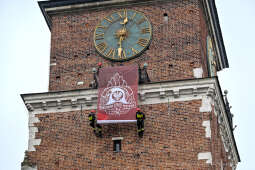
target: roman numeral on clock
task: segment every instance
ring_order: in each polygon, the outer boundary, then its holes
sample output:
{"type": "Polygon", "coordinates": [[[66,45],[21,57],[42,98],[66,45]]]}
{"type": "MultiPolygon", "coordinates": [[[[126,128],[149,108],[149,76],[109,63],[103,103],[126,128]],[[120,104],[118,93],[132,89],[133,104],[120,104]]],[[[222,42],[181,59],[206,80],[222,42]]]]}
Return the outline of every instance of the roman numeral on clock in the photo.
{"type": "Polygon", "coordinates": [[[100,33],[102,34],[95,34],[95,40],[100,40],[104,39],[104,33],[100,33]]]}
{"type": "Polygon", "coordinates": [[[96,29],[102,28],[100,29],[106,29],[108,27],[100,25],[99,25],[95,27],[97,28],[96,29]]]}
{"type": "Polygon", "coordinates": [[[146,47],[149,41],[148,39],[142,39],[144,38],[140,39],[139,39],[137,43],[139,45],[143,47],[146,47]]]}
{"type": "Polygon", "coordinates": [[[142,34],[146,34],[151,32],[151,29],[149,28],[143,28],[141,31],[142,34]]]}
{"type": "Polygon", "coordinates": [[[134,55],[138,53],[138,51],[136,49],[132,48],[131,49],[131,50],[133,54],[134,55]]]}
{"type": "Polygon", "coordinates": [[[112,48],[107,52],[106,56],[112,58],[114,58],[116,50],[112,48]]]}
{"type": "Polygon", "coordinates": [[[134,12],[133,17],[132,15],[131,20],[133,20],[135,18],[136,14],[136,12],[134,12]]]}
{"type": "Polygon", "coordinates": [[[97,44],[96,47],[99,51],[103,53],[104,52],[105,52],[107,48],[107,44],[104,42],[97,44]]]}
{"type": "Polygon", "coordinates": [[[103,18],[110,23],[114,22],[112,21],[114,20],[110,20],[114,18],[111,16],[111,18],[111,19],[108,18],[106,17],[103,18]]]}
{"type": "Polygon", "coordinates": [[[123,16],[121,11],[119,12],[116,13],[121,17],[119,18],[126,18],[127,16],[127,10],[123,10],[123,16]]]}
{"type": "Polygon", "coordinates": [[[123,50],[120,58],[127,58],[125,50],[123,50]]]}

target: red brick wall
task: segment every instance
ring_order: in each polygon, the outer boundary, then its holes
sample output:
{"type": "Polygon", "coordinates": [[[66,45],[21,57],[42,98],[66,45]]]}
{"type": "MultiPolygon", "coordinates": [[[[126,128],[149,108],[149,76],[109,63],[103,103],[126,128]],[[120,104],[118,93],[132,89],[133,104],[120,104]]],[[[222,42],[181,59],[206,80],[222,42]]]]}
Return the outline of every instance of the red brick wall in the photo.
{"type": "MultiPolygon", "coordinates": [[[[153,28],[153,38],[148,50],[147,50],[139,57],[130,61],[122,63],[125,65],[132,64],[142,64],[145,62],[149,63],[148,69],[149,75],[152,81],[174,80],[185,79],[189,79],[193,78],[193,68],[203,67],[204,71],[204,76],[206,76],[206,65],[204,49],[205,29],[205,22],[203,18],[202,8],[198,0],[174,0],[163,3],[157,3],[145,5],[141,5],[136,7],[126,7],[143,12],[151,21],[153,28]],[[164,13],[168,14],[169,19],[168,23],[164,22],[163,17],[164,13]]],[[[88,87],[93,78],[92,73],[92,68],[97,66],[97,62],[102,62],[104,67],[119,65],[121,63],[108,61],[97,54],[93,42],[93,36],[94,28],[103,17],[109,14],[114,10],[119,10],[115,8],[111,9],[104,9],[70,13],[64,14],[59,14],[52,17],[52,24],[51,57],[51,63],[57,63],[57,66],[50,66],[50,76],[49,89],[50,91],[75,89],[88,87]],[[77,86],[77,81],[84,81],[84,85],[77,86]]]]}
{"type": "Polygon", "coordinates": [[[35,137],[41,139],[41,145],[35,146],[36,151],[28,153],[30,161],[37,164],[38,170],[53,169],[65,170],[76,169],[82,170],[85,169],[172,169],[202,170],[215,169],[220,170],[220,162],[222,158],[226,158],[225,153],[221,152],[222,146],[218,135],[217,137],[216,118],[212,118],[213,113],[200,113],[201,100],[195,100],[191,101],[170,103],[170,111],[168,104],[160,104],[141,106],[140,108],[146,113],[145,132],[143,139],[138,137],[135,123],[122,124],[103,125],[103,138],[96,137],[88,123],[88,111],[78,112],[54,113],[36,115],[41,122],[35,124],[38,128],[38,132],[35,137]],[[212,119],[213,123],[212,140],[205,137],[205,127],[202,126],[203,121],[212,119]],[[113,153],[113,144],[112,137],[123,137],[122,144],[122,151],[119,153],[113,153]],[[198,160],[198,153],[202,152],[212,152],[213,158],[213,166],[206,163],[206,160],[198,160]]]}

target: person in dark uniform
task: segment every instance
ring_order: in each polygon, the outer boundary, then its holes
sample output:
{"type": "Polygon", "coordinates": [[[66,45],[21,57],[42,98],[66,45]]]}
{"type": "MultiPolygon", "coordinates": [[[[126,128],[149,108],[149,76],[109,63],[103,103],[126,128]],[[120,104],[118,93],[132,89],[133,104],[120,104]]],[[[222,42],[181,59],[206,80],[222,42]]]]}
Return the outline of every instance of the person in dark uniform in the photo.
{"type": "Polygon", "coordinates": [[[96,126],[98,133],[98,137],[102,137],[102,126],[100,124],[96,124],[96,126]]]}
{"type": "Polygon", "coordinates": [[[96,120],[95,114],[95,110],[92,110],[90,114],[88,116],[90,124],[90,125],[93,129],[94,133],[96,134],[95,122],[96,120]]]}
{"type": "Polygon", "coordinates": [[[90,114],[88,116],[90,122],[90,126],[93,128],[93,132],[94,132],[96,136],[101,137],[102,137],[102,126],[96,123],[96,121],[95,110],[92,110],[90,114]]]}
{"type": "Polygon", "coordinates": [[[145,114],[139,110],[141,109],[139,108],[136,109],[137,113],[136,111],[137,126],[138,128],[138,133],[139,137],[143,137],[144,130],[144,126],[145,114]]]}

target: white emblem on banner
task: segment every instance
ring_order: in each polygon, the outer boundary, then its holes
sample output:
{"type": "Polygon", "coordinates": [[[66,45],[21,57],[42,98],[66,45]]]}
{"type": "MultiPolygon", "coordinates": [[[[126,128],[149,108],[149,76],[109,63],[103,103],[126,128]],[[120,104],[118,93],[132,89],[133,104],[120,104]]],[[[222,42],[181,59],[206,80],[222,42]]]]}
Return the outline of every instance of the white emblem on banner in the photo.
{"type": "Polygon", "coordinates": [[[136,104],[132,88],[130,88],[127,84],[127,83],[123,78],[123,76],[120,76],[119,73],[115,73],[115,74],[108,83],[106,88],[103,91],[101,95],[100,100],[99,106],[100,110],[104,110],[107,114],[112,115],[119,115],[128,113],[130,109],[135,108],[136,108],[136,104]]]}

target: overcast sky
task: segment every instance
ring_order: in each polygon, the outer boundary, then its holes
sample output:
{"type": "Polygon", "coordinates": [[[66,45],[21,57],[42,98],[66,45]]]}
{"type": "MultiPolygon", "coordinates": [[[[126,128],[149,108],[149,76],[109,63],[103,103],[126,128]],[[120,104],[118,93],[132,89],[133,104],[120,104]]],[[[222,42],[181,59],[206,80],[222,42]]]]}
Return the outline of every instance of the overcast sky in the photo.
{"type": "MultiPolygon", "coordinates": [[[[0,107],[0,170],[20,170],[20,164],[23,160],[24,156],[24,152],[27,148],[28,136],[28,113],[19,94],[38,92],[46,92],[48,89],[49,61],[50,49],[50,33],[36,1],[30,0],[0,0],[0,77],[1,81],[0,88],[0,107]]],[[[234,133],[242,162],[238,166],[237,170],[255,170],[254,159],[254,142],[255,137],[253,132],[255,117],[253,107],[255,105],[254,98],[255,94],[254,87],[255,80],[253,75],[255,66],[254,46],[255,34],[255,0],[216,0],[223,36],[229,61],[230,68],[220,72],[219,77],[222,89],[228,89],[229,93],[229,101],[232,106],[232,112],[234,115],[234,123],[237,127],[234,133]]]]}

